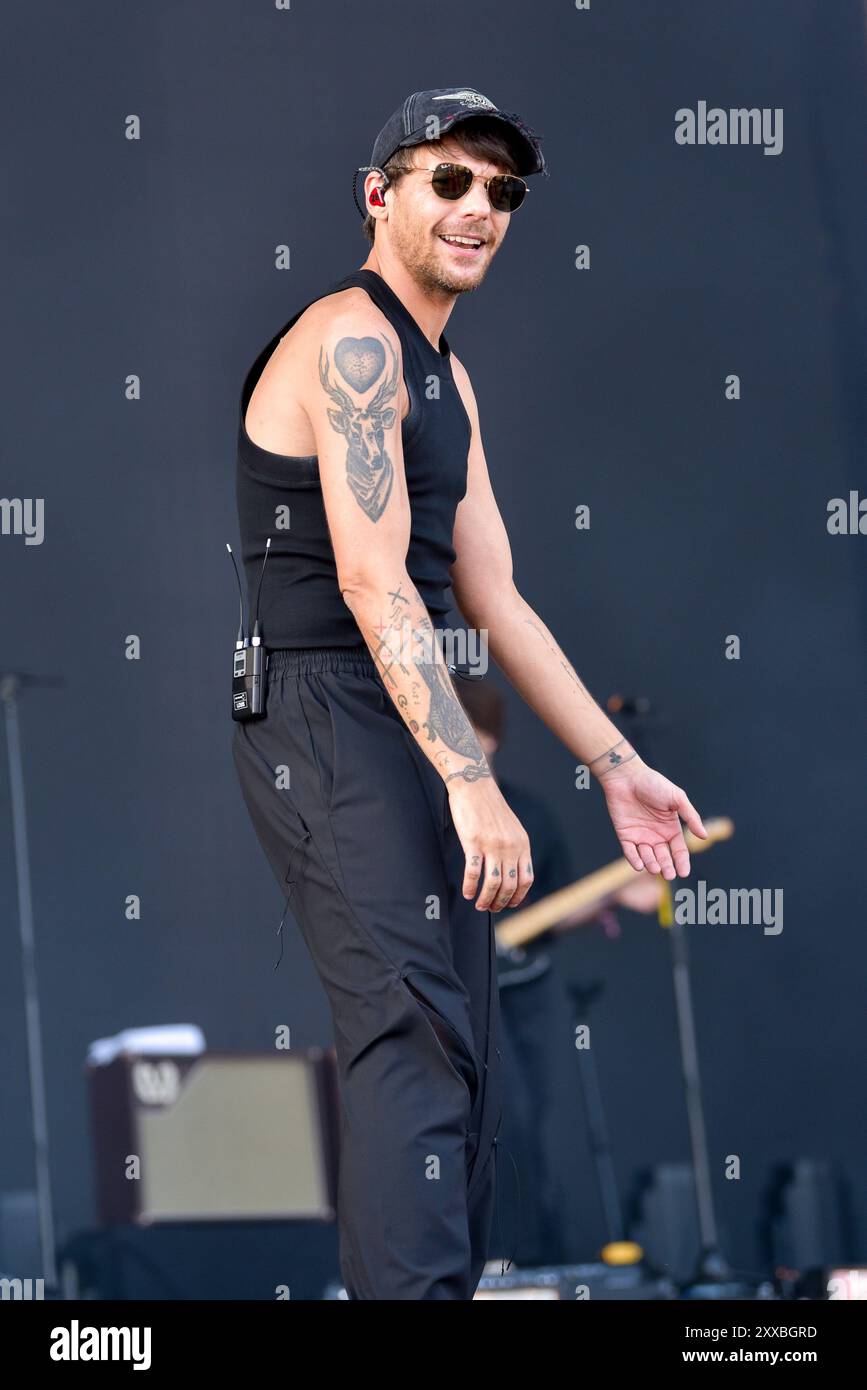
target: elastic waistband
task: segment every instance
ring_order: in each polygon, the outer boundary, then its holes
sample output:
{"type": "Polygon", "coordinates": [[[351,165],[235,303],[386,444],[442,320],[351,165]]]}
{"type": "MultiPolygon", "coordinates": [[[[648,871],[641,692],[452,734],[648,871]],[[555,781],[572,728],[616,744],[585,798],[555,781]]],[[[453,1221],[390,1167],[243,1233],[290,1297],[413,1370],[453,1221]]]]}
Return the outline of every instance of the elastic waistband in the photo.
{"type": "Polygon", "coordinates": [[[373,675],[377,674],[377,667],[367,647],[363,645],[356,647],[327,647],[280,649],[271,650],[268,654],[268,675],[303,675],[326,671],[355,673],[373,675]]]}

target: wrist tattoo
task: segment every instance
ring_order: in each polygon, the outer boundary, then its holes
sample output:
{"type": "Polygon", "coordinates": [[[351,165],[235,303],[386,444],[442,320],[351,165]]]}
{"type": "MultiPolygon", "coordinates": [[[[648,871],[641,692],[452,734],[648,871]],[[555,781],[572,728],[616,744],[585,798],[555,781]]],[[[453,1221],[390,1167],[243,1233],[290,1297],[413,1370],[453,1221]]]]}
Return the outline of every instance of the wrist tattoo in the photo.
{"type": "Polygon", "coordinates": [[[463,768],[457,771],[447,774],[444,780],[447,784],[456,778],[460,779],[466,782],[473,782],[480,779],[491,777],[491,772],[484,761],[480,764],[468,764],[463,768]]]}
{"type": "Polygon", "coordinates": [[[593,769],[595,764],[605,763],[600,770],[596,771],[595,775],[600,778],[613,768],[619,766],[635,757],[636,753],[634,749],[626,752],[624,746],[629,747],[625,738],[621,738],[613,747],[598,756],[589,763],[589,767],[593,769]]]}

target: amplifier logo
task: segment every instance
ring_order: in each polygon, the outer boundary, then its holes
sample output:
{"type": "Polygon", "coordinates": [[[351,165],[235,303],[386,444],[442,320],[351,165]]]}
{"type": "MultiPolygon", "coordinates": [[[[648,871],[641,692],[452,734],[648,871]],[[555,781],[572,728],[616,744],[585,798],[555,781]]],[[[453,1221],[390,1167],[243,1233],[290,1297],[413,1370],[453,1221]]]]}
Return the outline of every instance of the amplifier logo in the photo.
{"type": "Polygon", "coordinates": [[[168,1060],[153,1062],[139,1060],[134,1063],[132,1070],[133,1091],[137,1100],[148,1105],[169,1105],[176,1101],[181,1089],[181,1074],[176,1064],[168,1060]]]}

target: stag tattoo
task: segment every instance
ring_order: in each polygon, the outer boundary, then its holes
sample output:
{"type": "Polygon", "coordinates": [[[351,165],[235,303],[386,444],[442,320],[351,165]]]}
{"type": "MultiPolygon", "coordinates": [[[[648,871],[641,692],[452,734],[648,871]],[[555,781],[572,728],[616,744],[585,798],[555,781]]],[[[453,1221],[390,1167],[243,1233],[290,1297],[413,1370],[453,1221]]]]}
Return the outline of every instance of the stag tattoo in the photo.
{"type": "Polygon", "coordinates": [[[378,521],[387,504],[393,484],[393,464],[385,448],[385,431],[394,425],[396,410],[390,403],[395,397],[399,380],[398,358],[388,339],[384,340],[391,356],[391,365],[383,379],[386,357],[382,342],[372,336],[359,339],[348,337],[339,340],[334,352],[334,366],[355,393],[363,394],[380,380],[378,388],[366,405],[358,405],[344,389],[330,380],[328,356],[323,346],[320,351],[319,370],[321,385],[338,407],[327,411],[332,428],[347,439],[347,482],[361,508],[373,522],[378,521]]]}

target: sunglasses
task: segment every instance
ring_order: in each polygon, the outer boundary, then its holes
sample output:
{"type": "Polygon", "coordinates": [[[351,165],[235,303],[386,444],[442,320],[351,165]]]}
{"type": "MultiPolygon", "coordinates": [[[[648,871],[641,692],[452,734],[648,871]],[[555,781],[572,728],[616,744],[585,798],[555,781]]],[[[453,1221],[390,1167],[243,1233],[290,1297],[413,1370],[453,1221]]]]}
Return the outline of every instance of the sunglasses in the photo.
{"type": "MultiPolygon", "coordinates": [[[[471,169],[460,164],[442,163],[430,169],[419,165],[402,173],[425,172],[432,174],[431,187],[438,196],[450,201],[456,201],[466,194],[477,177],[471,169]]],[[[485,186],[492,207],[498,212],[513,213],[522,205],[529,188],[522,178],[511,175],[495,175],[480,180],[485,186]]]]}

